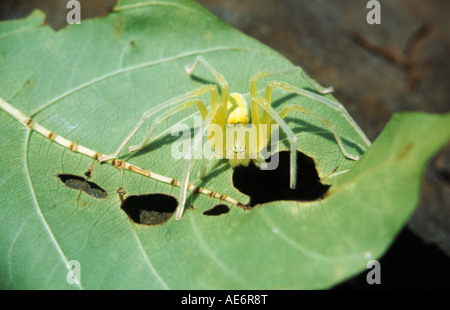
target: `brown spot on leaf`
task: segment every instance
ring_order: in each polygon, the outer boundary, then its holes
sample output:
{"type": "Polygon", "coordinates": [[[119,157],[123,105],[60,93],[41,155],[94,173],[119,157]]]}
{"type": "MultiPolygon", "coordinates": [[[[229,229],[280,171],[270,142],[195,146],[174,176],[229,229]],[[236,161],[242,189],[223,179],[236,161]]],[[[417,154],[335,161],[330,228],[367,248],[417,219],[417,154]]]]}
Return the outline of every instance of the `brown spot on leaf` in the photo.
{"type": "Polygon", "coordinates": [[[414,147],[413,143],[409,143],[398,155],[397,158],[400,160],[404,160],[409,154],[413,148],[414,147]]]}

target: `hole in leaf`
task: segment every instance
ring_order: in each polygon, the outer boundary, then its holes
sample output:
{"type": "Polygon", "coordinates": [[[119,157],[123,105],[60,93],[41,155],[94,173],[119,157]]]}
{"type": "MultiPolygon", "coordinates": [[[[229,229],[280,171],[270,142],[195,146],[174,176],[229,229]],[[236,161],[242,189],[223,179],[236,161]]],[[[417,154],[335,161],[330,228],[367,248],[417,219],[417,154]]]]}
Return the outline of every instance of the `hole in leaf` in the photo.
{"type": "Polygon", "coordinates": [[[75,190],[81,190],[94,198],[103,199],[107,198],[108,196],[107,192],[102,188],[94,182],[88,181],[83,177],[75,175],[69,174],[57,174],[56,176],[68,187],[75,190]]]}
{"type": "Polygon", "coordinates": [[[175,211],[178,204],[177,200],[173,197],[168,195],[158,193],[158,194],[133,195],[125,198],[120,208],[137,224],[152,225],[158,225],[163,224],[168,221],[175,211]]]}
{"type": "Polygon", "coordinates": [[[203,212],[204,215],[213,216],[215,216],[227,213],[229,212],[229,208],[228,206],[223,204],[219,204],[208,210],[203,212]]]}
{"type": "MultiPolygon", "coordinates": [[[[315,165],[314,160],[310,157],[300,152],[297,152],[297,182],[296,189],[290,189],[290,155],[288,151],[283,151],[278,153],[279,157],[279,164],[277,168],[273,170],[261,170],[251,162],[248,167],[240,166],[236,167],[233,174],[233,182],[235,187],[241,192],[250,196],[250,200],[249,205],[252,207],[256,205],[273,201],[285,200],[311,201],[323,198],[330,186],[321,183],[315,165]]],[[[271,158],[267,160],[270,162],[271,158]]]]}

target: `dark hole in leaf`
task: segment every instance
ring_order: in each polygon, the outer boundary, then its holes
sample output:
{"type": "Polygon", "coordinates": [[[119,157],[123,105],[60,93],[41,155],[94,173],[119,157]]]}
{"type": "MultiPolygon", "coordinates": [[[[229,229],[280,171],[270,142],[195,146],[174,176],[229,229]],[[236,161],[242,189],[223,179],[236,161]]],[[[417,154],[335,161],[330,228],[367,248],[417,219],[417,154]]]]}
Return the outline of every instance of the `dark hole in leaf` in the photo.
{"type": "Polygon", "coordinates": [[[88,181],[83,177],[75,175],[69,174],[57,174],[56,176],[68,187],[75,190],[81,190],[94,198],[103,199],[107,198],[108,196],[107,192],[102,188],[94,182],[88,181]]]}
{"type": "Polygon", "coordinates": [[[210,209],[203,212],[204,215],[213,216],[215,216],[227,213],[229,212],[229,208],[228,206],[223,204],[219,204],[210,209]]]}
{"type": "Polygon", "coordinates": [[[168,221],[175,211],[178,204],[177,200],[173,197],[168,195],[158,193],[157,194],[134,195],[126,197],[121,206],[122,210],[137,224],[152,225],[159,225],[168,221]]]}
{"type": "MultiPolygon", "coordinates": [[[[290,189],[289,185],[290,181],[290,154],[286,151],[278,152],[279,158],[279,164],[277,168],[273,170],[261,170],[252,163],[247,167],[240,166],[235,168],[233,175],[233,182],[235,187],[243,193],[250,196],[250,200],[249,205],[252,207],[256,205],[273,201],[282,200],[312,201],[323,198],[330,186],[321,183],[315,165],[314,160],[301,152],[297,152],[297,182],[296,189],[290,189]]],[[[270,162],[271,158],[266,161],[270,162]]]]}
{"type": "Polygon", "coordinates": [[[85,178],[91,178],[92,176],[92,171],[90,170],[87,171],[83,174],[87,177],[85,178]]]}

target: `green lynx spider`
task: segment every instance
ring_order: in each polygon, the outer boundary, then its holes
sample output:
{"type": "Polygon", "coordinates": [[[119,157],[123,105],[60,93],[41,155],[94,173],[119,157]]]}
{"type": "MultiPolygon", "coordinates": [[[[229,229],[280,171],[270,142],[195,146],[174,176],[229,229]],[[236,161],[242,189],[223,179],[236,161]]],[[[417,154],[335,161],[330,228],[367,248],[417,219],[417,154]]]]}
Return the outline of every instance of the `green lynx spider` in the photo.
{"type": "MultiPolygon", "coordinates": [[[[309,79],[300,67],[292,67],[275,71],[265,71],[255,74],[250,80],[250,105],[248,105],[243,96],[237,93],[230,93],[228,84],[223,76],[200,55],[192,66],[187,65],[185,69],[189,75],[193,75],[198,66],[202,64],[214,75],[220,86],[220,99],[218,85],[204,85],[184,94],[167,101],[158,106],[168,110],[156,117],[146,137],[140,144],[129,147],[129,151],[134,151],[142,149],[150,139],[157,126],[163,121],[176,113],[195,105],[199,110],[203,119],[203,128],[193,140],[198,142],[210,124],[222,127],[224,133],[227,125],[232,124],[248,125],[250,119],[257,132],[255,140],[244,142],[247,148],[243,148],[245,154],[243,160],[229,157],[231,166],[242,165],[248,165],[250,161],[248,155],[252,150],[258,153],[267,145],[271,129],[266,133],[259,132],[262,124],[269,128],[274,124],[278,124],[286,134],[290,145],[290,188],[296,188],[296,163],[297,137],[283,119],[292,111],[297,111],[314,118],[328,127],[333,134],[344,156],[352,160],[359,160],[358,156],[350,154],[346,149],[333,123],[323,118],[309,110],[297,104],[291,104],[284,107],[280,112],[276,112],[271,105],[272,89],[277,88],[303,96],[308,97],[320,103],[327,105],[340,113],[370,147],[370,142],[342,105],[321,95],[333,92],[332,88],[319,89],[314,82],[309,79]],[[276,74],[286,73],[296,71],[312,84],[320,95],[300,88],[281,81],[272,81],[267,83],[263,97],[258,95],[257,86],[258,80],[276,74]],[[204,102],[196,98],[208,92],[210,93],[211,101],[208,109],[204,102]]],[[[99,161],[115,160],[124,147],[142,125],[146,119],[160,112],[161,108],[154,108],[145,112],[135,126],[123,141],[114,154],[102,156],[99,161]]],[[[181,218],[186,200],[191,169],[191,160],[187,158],[181,181],[179,203],[176,212],[176,220],[181,218]]],[[[242,149],[242,141],[235,139],[231,149],[231,153],[236,153],[242,149]]],[[[211,144],[223,146],[222,154],[230,153],[230,149],[225,149],[227,144],[215,141],[211,144]]],[[[193,142],[191,151],[197,149],[201,144],[193,142]]],[[[255,163],[261,164],[261,157],[257,156],[255,163]]],[[[227,139],[223,134],[222,139],[227,139]]]]}

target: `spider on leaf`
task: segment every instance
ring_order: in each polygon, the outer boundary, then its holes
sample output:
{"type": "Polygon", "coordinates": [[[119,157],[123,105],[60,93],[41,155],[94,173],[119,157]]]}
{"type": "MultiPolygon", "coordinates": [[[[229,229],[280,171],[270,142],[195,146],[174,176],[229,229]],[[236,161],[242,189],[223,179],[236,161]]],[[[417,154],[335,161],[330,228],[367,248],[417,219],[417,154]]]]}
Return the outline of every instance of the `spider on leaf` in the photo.
{"type": "MultiPolygon", "coordinates": [[[[350,154],[346,149],[333,123],[328,120],[297,104],[291,104],[284,106],[279,113],[271,106],[273,89],[277,88],[303,96],[308,97],[341,113],[350,125],[355,129],[369,147],[370,142],[358,126],[348,114],[341,104],[321,96],[332,92],[333,88],[319,89],[316,85],[303,71],[300,67],[292,67],[275,71],[265,71],[255,74],[250,80],[250,105],[240,93],[229,93],[229,87],[224,77],[209,63],[200,55],[192,66],[186,65],[186,72],[191,76],[201,63],[215,76],[220,87],[220,93],[217,85],[204,85],[184,94],[169,100],[156,107],[145,112],[135,126],[123,141],[114,154],[103,156],[100,161],[115,159],[131,138],[138,130],[146,119],[161,112],[162,108],[167,111],[156,117],[146,137],[140,144],[129,147],[129,151],[141,150],[147,143],[158,125],[163,121],[176,113],[193,106],[197,107],[201,114],[203,121],[202,130],[197,132],[191,149],[191,153],[200,146],[201,138],[209,127],[209,141],[216,153],[216,158],[225,155],[232,167],[239,165],[247,166],[251,161],[260,166],[265,164],[261,151],[267,146],[272,131],[277,125],[284,131],[290,144],[290,187],[295,190],[296,184],[296,173],[297,137],[283,119],[292,111],[297,111],[316,119],[329,128],[345,157],[352,160],[358,160],[359,156],[350,154]],[[267,82],[263,97],[258,95],[257,86],[258,80],[276,74],[287,73],[287,72],[297,71],[311,84],[320,95],[294,86],[282,81],[273,81],[267,82]],[[197,97],[209,92],[211,97],[209,108],[197,97]],[[238,136],[227,134],[227,128],[234,125],[238,136]],[[238,134],[248,130],[249,134],[238,134]]],[[[183,213],[186,200],[191,168],[191,159],[185,159],[185,165],[183,175],[181,179],[179,203],[176,212],[176,220],[180,219],[183,213]]]]}

